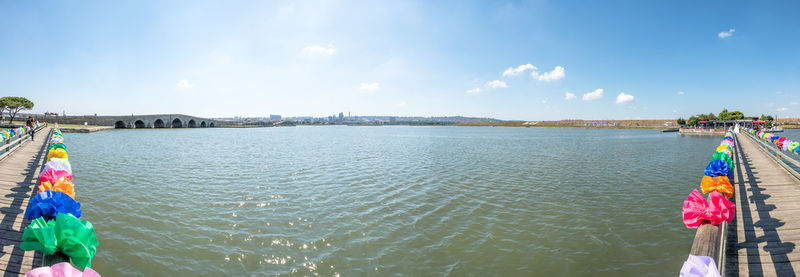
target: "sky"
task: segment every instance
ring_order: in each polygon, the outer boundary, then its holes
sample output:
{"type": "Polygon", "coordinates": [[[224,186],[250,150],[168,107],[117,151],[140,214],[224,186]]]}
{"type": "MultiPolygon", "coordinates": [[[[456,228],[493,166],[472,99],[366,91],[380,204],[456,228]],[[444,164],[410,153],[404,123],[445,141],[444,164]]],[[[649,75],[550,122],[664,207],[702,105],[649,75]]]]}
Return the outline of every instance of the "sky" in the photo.
{"type": "Polygon", "coordinates": [[[33,112],[65,112],[69,115],[109,115],[179,113],[205,117],[259,116],[325,116],[333,114],[417,116],[469,116],[516,120],[602,119],[658,119],[684,117],[699,113],[739,110],[748,115],[770,114],[780,117],[800,117],[800,1],[436,1],[309,1],[0,1],[0,96],[24,96],[36,103],[33,112]]]}

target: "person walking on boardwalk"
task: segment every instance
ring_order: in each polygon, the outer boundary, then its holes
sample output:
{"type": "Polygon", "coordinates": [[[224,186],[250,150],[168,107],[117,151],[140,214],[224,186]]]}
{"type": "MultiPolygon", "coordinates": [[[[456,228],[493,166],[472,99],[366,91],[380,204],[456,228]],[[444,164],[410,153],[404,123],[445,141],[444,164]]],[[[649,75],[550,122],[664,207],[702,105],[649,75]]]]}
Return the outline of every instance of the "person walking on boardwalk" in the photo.
{"type": "Polygon", "coordinates": [[[35,126],[34,119],[30,116],[29,116],[26,122],[26,127],[27,125],[30,129],[30,133],[31,139],[32,142],[34,140],[35,126]]]}

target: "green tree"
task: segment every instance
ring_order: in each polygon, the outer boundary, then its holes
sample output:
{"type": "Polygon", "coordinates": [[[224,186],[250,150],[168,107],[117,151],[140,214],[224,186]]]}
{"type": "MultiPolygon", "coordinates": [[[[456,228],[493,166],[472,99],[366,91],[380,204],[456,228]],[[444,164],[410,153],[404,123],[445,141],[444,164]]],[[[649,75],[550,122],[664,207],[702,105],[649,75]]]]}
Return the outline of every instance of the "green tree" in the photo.
{"type": "Polygon", "coordinates": [[[718,118],[721,120],[728,120],[729,114],[728,110],[727,109],[723,109],[719,114],[718,118]]]}
{"type": "Polygon", "coordinates": [[[759,120],[766,121],[772,121],[775,119],[771,116],[767,115],[766,116],[762,114],[760,118],[759,119],[759,120]]]}
{"type": "Polygon", "coordinates": [[[680,126],[686,125],[686,120],[682,118],[679,118],[675,121],[677,121],[677,124],[682,125],[680,126]]]}
{"type": "Polygon", "coordinates": [[[700,120],[697,116],[691,116],[688,120],[687,124],[690,125],[697,125],[700,120]]]}
{"type": "Polygon", "coordinates": [[[742,119],[744,118],[744,114],[740,111],[734,111],[729,113],[728,114],[728,118],[725,120],[733,120],[742,119]]]}
{"type": "Polygon", "coordinates": [[[709,113],[707,116],[707,120],[717,120],[717,116],[713,113],[709,113]]]}
{"type": "Polygon", "coordinates": [[[4,110],[7,110],[10,116],[9,123],[12,123],[18,112],[22,110],[29,110],[34,107],[34,103],[26,98],[22,97],[8,96],[0,98],[0,106],[4,107],[4,110]]]}

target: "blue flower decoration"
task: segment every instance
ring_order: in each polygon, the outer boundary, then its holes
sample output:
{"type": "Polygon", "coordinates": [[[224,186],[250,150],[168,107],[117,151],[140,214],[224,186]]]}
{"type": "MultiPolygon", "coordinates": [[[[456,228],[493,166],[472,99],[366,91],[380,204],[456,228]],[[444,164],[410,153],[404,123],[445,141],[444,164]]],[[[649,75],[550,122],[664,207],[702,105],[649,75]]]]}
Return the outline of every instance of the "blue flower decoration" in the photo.
{"type": "Polygon", "coordinates": [[[728,163],[723,160],[712,160],[707,166],[703,174],[710,177],[725,176],[729,176],[731,172],[728,163]]]}
{"type": "Polygon", "coordinates": [[[80,218],[82,214],[80,203],[76,201],[66,194],[58,191],[46,190],[35,195],[29,202],[25,215],[26,219],[31,220],[42,217],[46,220],[54,219],[58,213],[70,214],[78,218],[80,218]]]}

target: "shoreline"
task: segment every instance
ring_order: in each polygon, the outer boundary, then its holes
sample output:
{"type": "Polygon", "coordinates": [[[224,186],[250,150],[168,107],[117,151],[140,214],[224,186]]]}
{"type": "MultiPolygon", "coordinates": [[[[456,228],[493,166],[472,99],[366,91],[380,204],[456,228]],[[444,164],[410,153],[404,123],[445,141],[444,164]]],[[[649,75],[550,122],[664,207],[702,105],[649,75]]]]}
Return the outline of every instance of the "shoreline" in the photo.
{"type": "Polygon", "coordinates": [[[100,126],[96,127],[78,128],[74,128],[66,127],[60,128],[63,133],[90,133],[107,130],[111,129],[115,129],[114,128],[113,126],[100,126]]]}

